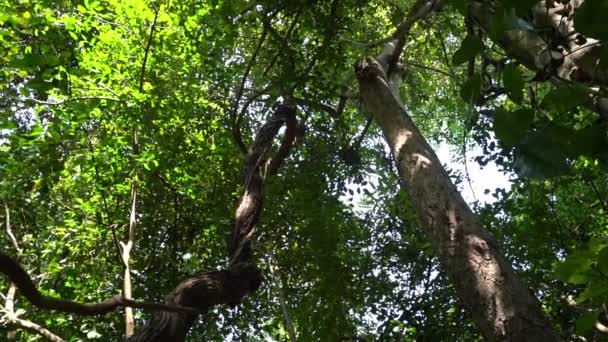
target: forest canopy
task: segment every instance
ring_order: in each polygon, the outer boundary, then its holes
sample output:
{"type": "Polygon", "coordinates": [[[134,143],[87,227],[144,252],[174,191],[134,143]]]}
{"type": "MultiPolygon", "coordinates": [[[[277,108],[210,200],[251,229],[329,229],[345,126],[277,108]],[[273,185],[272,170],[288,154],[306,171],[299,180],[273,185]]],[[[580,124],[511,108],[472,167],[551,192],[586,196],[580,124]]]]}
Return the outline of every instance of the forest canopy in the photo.
{"type": "Polygon", "coordinates": [[[608,339],[608,33],[602,14],[608,13],[608,2],[601,0],[400,0],[265,0],[261,1],[87,0],[0,0],[0,232],[0,340],[31,341],[204,341],[600,341],[608,339]],[[477,187],[470,170],[498,169],[510,186],[477,187]],[[449,161],[437,159],[436,148],[450,149],[449,161]],[[460,193],[465,189],[473,193],[467,204],[460,193]]]}

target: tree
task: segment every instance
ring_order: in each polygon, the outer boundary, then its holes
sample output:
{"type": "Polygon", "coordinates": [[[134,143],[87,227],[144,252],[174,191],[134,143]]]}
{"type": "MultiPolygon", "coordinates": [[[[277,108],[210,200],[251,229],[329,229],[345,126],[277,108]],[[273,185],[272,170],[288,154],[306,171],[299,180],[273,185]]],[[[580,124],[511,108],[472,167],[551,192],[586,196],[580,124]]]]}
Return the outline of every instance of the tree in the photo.
{"type": "MultiPolygon", "coordinates": [[[[3,76],[1,197],[5,204],[7,235],[26,270],[43,275],[34,285],[14,261],[3,252],[1,268],[35,307],[82,313],[103,312],[118,305],[156,311],[146,326],[138,329],[132,340],[183,340],[199,315],[215,304],[236,304],[259,287],[261,274],[274,274],[274,287],[263,287],[234,310],[213,309],[190,335],[195,341],[199,336],[323,340],[389,338],[419,340],[472,339],[477,334],[467,318],[472,317],[483,337],[490,340],[546,340],[598,334],[605,328],[606,264],[605,222],[606,158],[604,45],[606,32],[593,17],[603,9],[601,1],[561,2],[456,1],[447,8],[442,1],[417,1],[404,6],[382,1],[282,2],[149,3],[134,1],[87,2],[64,7],[49,3],[3,5],[3,76]],[[510,191],[496,190],[496,204],[469,209],[421,132],[433,139],[461,146],[465,165],[470,136],[485,153],[477,159],[482,166],[492,161],[519,176],[510,191]],[[261,208],[261,174],[274,175],[295,134],[304,137],[276,177],[267,178],[267,200],[254,246],[251,239],[261,208]],[[226,221],[239,192],[236,183],[242,151],[248,155],[244,163],[244,192],[233,225],[226,221]],[[273,154],[272,139],[283,122],[288,126],[285,145],[273,154]],[[361,55],[392,42],[392,48],[378,58],[361,58],[354,73],[351,66],[361,55]],[[91,307],[44,296],[94,302],[120,291],[124,294],[91,307]],[[301,126],[296,125],[289,108],[280,102],[298,106],[301,126]],[[233,230],[227,243],[230,261],[225,265],[224,231],[233,230]],[[567,203],[587,203],[584,218],[567,203]],[[576,305],[564,300],[563,293],[579,297],[576,305]],[[349,194],[359,202],[358,208],[346,205],[349,194]],[[535,230],[530,227],[547,225],[549,219],[553,229],[535,230]],[[517,276],[512,264],[532,289],[532,293],[517,276]],[[265,112],[277,110],[266,124],[265,112]],[[440,264],[430,256],[429,241],[440,264]],[[541,249],[534,241],[551,241],[541,249]],[[366,117],[363,102],[376,123],[366,117]],[[482,225],[498,235],[495,241],[482,225]],[[543,298],[542,311],[534,295],[543,298]],[[530,200],[536,192],[542,201],[530,200]]],[[[36,311],[20,301],[32,323],[15,315],[12,286],[5,306],[9,325],[29,329],[50,339],[86,333],[87,338],[119,338],[117,315],[86,319],[79,327],[47,311],[36,311]]],[[[133,323],[143,318],[125,310],[125,335],[131,336],[133,323]]]]}

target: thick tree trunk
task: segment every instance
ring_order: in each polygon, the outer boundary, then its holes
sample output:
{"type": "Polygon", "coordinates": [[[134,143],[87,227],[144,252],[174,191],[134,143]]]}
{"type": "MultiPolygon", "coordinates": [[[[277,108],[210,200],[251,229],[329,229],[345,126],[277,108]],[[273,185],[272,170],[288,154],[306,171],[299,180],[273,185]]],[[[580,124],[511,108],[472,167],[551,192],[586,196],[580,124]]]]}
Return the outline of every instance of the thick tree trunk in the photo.
{"type": "MultiPolygon", "coordinates": [[[[603,47],[597,40],[591,37],[585,37],[576,31],[574,19],[574,14],[583,1],[570,2],[540,1],[532,8],[532,21],[527,21],[522,18],[517,18],[521,25],[531,29],[513,29],[501,31],[496,41],[513,57],[530,69],[542,73],[547,73],[544,77],[557,85],[575,84],[579,86],[586,86],[589,93],[585,105],[589,109],[598,113],[602,119],[608,120],[608,98],[592,88],[598,86],[604,87],[608,86],[608,70],[602,67],[603,47]],[[558,46],[550,42],[565,42],[558,46]]],[[[492,23],[498,21],[497,7],[500,8],[499,2],[485,0],[468,2],[468,13],[484,31],[491,31],[492,23]]]]}
{"type": "Polygon", "coordinates": [[[431,241],[438,256],[444,272],[448,274],[461,301],[472,315],[485,339],[493,341],[560,341],[559,337],[541,311],[538,301],[518,279],[512,267],[499,252],[489,233],[485,230],[458,192],[432,149],[392,93],[381,65],[375,59],[367,58],[357,64],[356,71],[360,86],[361,95],[369,111],[380,126],[395,158],[399,175],[412,199],[421,227],[431,241]]]}

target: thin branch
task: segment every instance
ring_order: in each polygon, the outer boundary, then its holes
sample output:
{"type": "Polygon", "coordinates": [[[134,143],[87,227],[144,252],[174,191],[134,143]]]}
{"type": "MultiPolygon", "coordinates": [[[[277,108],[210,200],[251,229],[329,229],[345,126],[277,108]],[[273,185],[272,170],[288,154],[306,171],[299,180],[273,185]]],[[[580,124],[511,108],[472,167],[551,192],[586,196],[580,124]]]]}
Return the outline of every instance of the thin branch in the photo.
{"type": "MultiPolygon", "coordinates": [[[[567,231],[562,223],[562,220],[561,220],[554,201],[550,199],[548,202],[555,221],[558,227],[559,231],[559,239],[562,250],[566,251],[567,249],[566,245],[564,241],[564,232],[567,231]]],[[[556,192],[555,185],[554,183],[553,193],[553,197],[556,198],[556,192]]]]}
{"type": "MultiPolygon", "coordinates": [[[[110,227],[117,254],[116,255],[118,260],[121,261],[121,255],[122,251],[116,233],[116,224],[113,224],[111,218],[106,196],[104,190],[100,189],[100,193],[108,225],[110,227]]],[[[91,154],[91,159],[94,167],[95,175],[95,179],[97,184],[102,184],[99,169],[96,162],[95,154],[95,150],[91,140],[89,130],[85,127],[86,136],[89,150],[91,154]]],[[[100,223],[103,227],[107,224],[103,222],[103,218],[100,214],[100,223]]]]}
{"type": "Polygon", "coordinates": [[[363,49],[367,49],[379,46],[387,43],[395,39],[393,36],[398,31],[397,29],[394,33],[387,37],[372,41],[368,42],[362,42],[350,39],[341,35],[340,34],[339,39],[357,47],[363,49]]]}
{"type": "Polygon", "coordinates": [[[12,231],[10,221],[10,211],[7,203],[5,201],[4,205],[5,211],[5,228],[10,240],[18,255],[22,255],[22,249],[21,249],[15,236],[12,231]]]}
{"type": "Polygon", "coordinates": [[[12,317],[8,319],[10,320],[9,324],[15,325],[21,328],[25,329],[30,330],[44,337],[52,342],[64,342],[65,340],[47,329],[33,322],[16,317],[12,317]]]}
{"type": "Polygon", "coordinates": [[[340,98],[336,111],[336,118],[340,117],[344,111],[346,106],[346,102],[347,102],[350,96],[349,95],[349,87],[350,83],[354,76],[354,73],[350,73],[348,77],[344,80],[342,87],[342,89],[340,94],[340,98]]]}
{"type": "Polygon", "coordinates": [[[436,32],[439,37],[440,44],[442,52],[443,57],[446,65],[450,71],[449,72],[454,76],[452,77],[456,78],[452,69],[452,68],[446,45],[441,31],[440,29],[437,29],[436,32]]]}
{"type": "MultiPolygon", "coordinates": [[[[266,87],[260,90],[255,92],[250,96],[248,98],[244,105],[242,107],[238,114],[239,118],[243,117],[247,111],[250,105],[254,102],[260,97],[265,94],[267,94],[270,89],[270,86],[266,86],[266,87]]],[[[240,135],[240,127],[239,129],[239,137],[240,135]]],[[[240,126],[240,119],[239,121],[239,128],[240,126]]]]}
{"type": "Polygon", "coordinates": [[[305,106],[310,108],[314,108],[322,110],[326,112],[331,116],[335,118],[337,118],[337,111],[331,106],[323,103],[310,100],[301,98],[292,97],[292,101],[293,100],[299,105],[305,106]]]}
{"type": "Polygon", "coordinates": [[[455,76],[447,72],[440,69],[425,65],[410,61],[406,61],[402,63],[405,65],[412,66],[418,68],[423,69],[441,74],[451,78],[455,78],[455,76]]]}
{"type": "Polygon", "coordinates": [[[247,65],[239,87],[237,91],[236,96],[229,114],[232,126],[233,136],[237,145],[243,154],[247,154],[247,147],[243,141],[240,126],[242,118],[241,113],[237,114],[239,103],[243,94],[245,85],[251,70],[255,62],[268,33],[268,25],[263,22],[263,30],[253,54],[247,65]]]}
{"type": "Polygon", "coordinates": [[[390,36],[370,42],[358,42],[344,37],[340,37],[341,40],[346,41],[358,47],[366,49],[386,44],[392,41],[396,41],[392,56],[389,58],[387,71],[387,75],[392,74],[397,68],[397,63],[403,50],[408,33],[416,22],[425,18],[432,13],[441,9],[445,5],[445,0],[417,0],[408,14],[405,21],[399,25],[396,29],[390,36]]]}
{"type": "Polygon", "coordinates": [[[140,93],[143,89],[145,74],[146,67],[149,56],[149,52],[153,41],[155,30],[156,24],[157,26],[158,17],[160,9],[160,5],[159,4],[155,10],[155,15],[152,24],[150,28],[150,33],[145,50],[144,57],[141,67],[139,87],[140,93]]]}
{"type": "Polygon", "coordinates": [[[275,289],[276,289],[280,307],[283,315],[285,328],[287,330],[290,341],[293,342],[297,341],[297,336],[293,322],[289,313],[286,301],[286,297],[282,280],[279,273],[280,271],[276,265],[272,265],[277,263],[276,256],[273,256],[273,262],[271,262],[269,266],[275,289]]]}
{"type": "Polygon", "coordinates": [[[117,98],[102,96],[80,96],[82,97],[77,97],[55,102],[44,101],[32,98],[25,98],[9,97],[10,99],[18,102],[27,103],[32,103],[44,105],[54,106],[58,106],[66,104],[72,102],[87,100],[105,100],[117,102],[123,102],[123,100],[117,98]]]}
{"type": "Polygon", "coordinates": [[[596,195],[603,208],[604,212],[608,214],[608,206],[605,199],[604,198],[597,187],[595,183],[592,179],[588,179],[588,182],[592,189],[596,195]]]}
{"type": "MultiPolygon", "coordinates": [[[[471,119],[475,110],[475,107],[471,99],[468,110],[463,130],[462,153],[465,176],[472,195],[474,202],[474,206],[476,210],[478,208],[479,204],[472,182],[468,166],[467,153],[467,136],[469,132],[472,127],[473,123],[471,119]]],[[[469,80],[474,76],[475,68],[475,63],[474,59],[471,59],[468,64],[467,72],[467,76],[469,80]]],[[[467,21],[467,29],[471,35],[472,33],[472,27],[467,21]]]]}
{"type": "MultiPolygon", "coordinates": [[[[472,182],[468,166],[467,153],[467,137],[469,129],[468,127],[464,127],[462,147],[463,161],[464,170],[466,179],[472,195],[474,202],[474,208],[478,208],[479,204],[472,182]]],[[[471,103],[469,113],[469,117],[471,116],[474,109],[473,105],[471,103]]]]}
{"type": "MultiPolygon", "coordinates": [[[[282,39],[281,48],[276,50],[277,52],[269,64],[265,69],[263,73],[263,77],[266,77],[267,74],[274,65],[278,59],[281,53],[287,48],[288,40],[292,32],[296,25],[304,7],[302,5],[297,11],[293,20],[285,35],[282,39]]],[[[266,23],[266,24],[270,30],[274,30],[273,29],[270,22],[266,23]]]]}
{"type": "Polygon", "coordinates": [[[392,55],[388,61],[387,74],[390,80],[390,75],[398,69],[398,61],[405,45],[406,39],[409,32],[415,23],[425,18],[435,11],[441,9],[446,1],[442,0],[418,0],[413,6],[407,16],[407,20],[399,26],[397,31],[395,32],[394,37],[396,40],[395,47],[392,55]]]}
{"type": "Polygon", "coordinates": [[[358,149],[359,148],[373,121],[373,119],[372,115],[369,115],[363,130],[362,131],[360,135],[353,145],[352,148],[354,149],[358,149]]]}

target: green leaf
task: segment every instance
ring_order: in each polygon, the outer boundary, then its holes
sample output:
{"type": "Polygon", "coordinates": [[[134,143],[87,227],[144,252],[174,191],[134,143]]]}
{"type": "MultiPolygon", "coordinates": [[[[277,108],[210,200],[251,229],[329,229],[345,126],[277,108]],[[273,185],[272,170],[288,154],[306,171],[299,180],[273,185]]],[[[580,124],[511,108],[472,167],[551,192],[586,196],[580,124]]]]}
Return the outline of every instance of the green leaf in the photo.
{"type": "Polygon", "coordinates": [[[608,282],[604,281],[599,281],[593,283],[582,293],[576,298],[576,302],[580,304],[590,299],[595,298],[600,298],[608,292],[608,282]]]}
{"type": "Polygon", "coordinates": [[[466,8],[466,0],[451,0],[453,1],[449,1],[449,5],[450,5],[457,9],[461,14],[465,14],[467,9],[466,8]]]}
{"type": "Polygon", "coordinates": [[[541,103],[541,108],[554,113],[562,113],[574,109],[585,101],[586,91],[584,88],[575,86],[564,86],[562,87],[556,88],[549,92],[543,99],[541,103]]]}
{"type": "Polygon", "coordinates": [[[460,48],[453,54],[452,62],[457,65],[464,63],[474,58],[482,51],[484,46],[482,42],[479,37],[473,36],[467,36],[462,42],[460,48]]]}
{"type": "Polygon", "coordinates": [[[17,124],[13,121],[9,119],[5,119],[7,120],[0,123],[0,129],[12,129],[17,128],[17,124]]]}
{"type": "Polygon", "coordinates": [[[93,330],[88,331],[86,335],[88,339],[96,339],[101,337],[102,335],[98,333],[95,329],[91,329],[93,330]]]}
{"type": "Polygon", "coordinates": [[[571,171],[568,161],[566,152],[562,147],[565,142],[556,137],[556,132],[560,131],[559,127],[558,128],[535,131],[527,135],[523,141],[519,144],[516,153],[516,158],[514,165],[519,175],[533,178],[544,179],[558,176],[566,174],[571,171]]]}
{"type": "Polygon", "coordinates": [[[42,127],[38,125],[35,126],[34,125],[28,135],[29,137],[36,138],[40,136],[43,132],[44,131],[42,127]]]}
{"type": "Polygon", "coordinates": [[[539,2],[536,0],[511,0],[505,2],[505,5],[515,9],[517,14],[517,15],[522,16],[528,15],[533,6],[537,4],[539,2]]]}
{"type": "Polygon", "coordinates": [[[463,100],[468,104],[476,103],[479,100],[481,91],[481,78],[479,74],[475,74],[469,79],[464,83],[461,89],[460,94],[463,100]]]}
{"type": "Polygon", "coordinates": [[[534,116],[534,112],[531,109],[523,108],[512,112],[501,109],[497,109],[494,124],[494,131],[497,137],[503,142],[508,145],[515,145],[521,141],[525,136],[531,125],[534,116]]]}
{"type": "Polygon", "coordinates": [[[576,326],[576,332],[579,334],[584,335],[589,332],[593,329],[596,321],[597,321],[598,313],[596,312],[591,312],[583,315],[579,318],[577,319],[575,324],[576,326]]]}
{"type": "Polygon", "coordinates": [[[575,12],[574,22],[576,23],[576,30],[580,33],[587,36],[599,39],[604,41],[608,40],[608,26],[605,21],[605,14],[608,13],[608,1],[602,0],[586,0],[575,12]]]}
{"type": "Polygon", "coordinates": [[[523,100],[524,95],[524,87],[525,83],[521,72],[518,67],[514,64],[508,64],[505,68],[503,72],[503,83],[508,95],[509,99],[520,105],[523,100]]]}
{"type": "Polygon", "coordinates": [[[589,245],[589,248],[575,253],[571,255],[563,262],[554,264],[554,270],[558,279],[571,284],[587,284],[591,279],[592,269],[595,259],[595,253],[589,245]]]}
{"type": "Polygon", "coordinates": [[[19,91],[23,96],[28,97],[31,95],[29,89],[26,87],[21,87],[19,90],[19,91]]]}
{"type": "Polygon", "coordinates": [[[608,143],[607,133],[605,127],[601,125],[591,125],[591,126],[578,130],[573,130],[572,133],[567,135],[568,145],[564,148],[571,157],[577,157],[582,155],[589,156],[596,156],[605,151],[605,147],[608,143]]]}
{"type": "MultiPolygon", "coordinates": [[[[598,270],[604,274],[608,275],[608,247],[604,247],[599,253],[598,255],[597,264],[598,270]]],[[[607,286],[608,288],[608,284],[604,284],[607,286]]]]}
{"type": "Polygon", "coordinates": [[[535,29],[531,24],[516,15],[517,13],[513,9],[513,7],[498,7],[494,9],[496,12],[492,18],[490,30],[490,36],[495,40],[501,40],[504,36],[507,31],[527,31],[535,29]]]}

